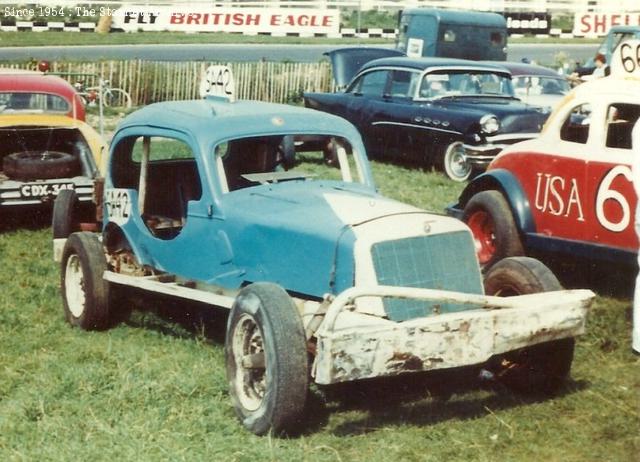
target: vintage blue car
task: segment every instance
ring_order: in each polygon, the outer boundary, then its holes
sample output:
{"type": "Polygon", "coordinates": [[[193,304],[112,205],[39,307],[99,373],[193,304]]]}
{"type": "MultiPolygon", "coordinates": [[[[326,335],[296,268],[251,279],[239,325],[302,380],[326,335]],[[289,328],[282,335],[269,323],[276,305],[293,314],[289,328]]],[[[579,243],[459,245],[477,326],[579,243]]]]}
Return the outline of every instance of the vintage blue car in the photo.
{"type": "Polygon", "coordinates": [[[230,395],[243,426],[257,434],[301,428],[310,381],[326,386],[340,382],[479,364],[510,384],[552,392],[568,375],[573,355],[573,337],[582,333],[591,291],[575,291],[534,294],[528,292],[561,289],[551,272],[536,260],[520,257],[495,266],[484,280],[477,264],[472,236],[464,223],[382,197],[376,191],[364,148],[356,128],[339,117],[303,108],[248,101],[231,102],[212,96],[202,100],[153,104],[128,116],[114,134],[101,202],[103,211],[101,233],[77,232],[54,241],[54,251],[61,263],[61,287],[67,321],[83,329],[105,329],[112,324],[123,304],[112,301],[114,289],[136,288],[136,294],[163,294],[230,309],[225,348],[230,395]]]}
{"type": "MultiPolygon", "coordinates": [[[[305,106],[338,115],[352,122],[360,131],[371,157],[407,158],[427,166],[434,166],[444,171],[449,178],[458,181],[465,181],[476,171],[483,170],[502,148],[516,142],[534,138],[540,132],[549,110],[523,103],[515,95],[509,71],[502,66],[448,58],[423,58],[387,57],[370,61],[363,65],[342,93],[304,93],[305,106]]],[[[350,56],[359,56],[361,48],[338,49],[330,53],[338,86],[342,86],[347,75],[342,69],[350,56]]]]}

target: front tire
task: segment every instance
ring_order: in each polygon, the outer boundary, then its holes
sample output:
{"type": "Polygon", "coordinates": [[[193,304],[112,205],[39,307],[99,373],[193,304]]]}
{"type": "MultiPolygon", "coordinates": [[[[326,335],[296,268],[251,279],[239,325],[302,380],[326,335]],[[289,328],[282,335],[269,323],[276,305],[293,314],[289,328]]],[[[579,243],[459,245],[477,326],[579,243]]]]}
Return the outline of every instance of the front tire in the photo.
{"type": "Polygon", "coordinates": [[[443,169],[447,177],[456,182],[463,182],[468,180],[472,174],[473,168],[466,159],[464,152],[464,148],[462,142],[456,142],[446,147],[444,152],[443,165],[443,169]]]}
{"type": "Polygon", "coordinates": [[[229,318],[225,343],[225,355],[230,394],[238,417],[248,430],[260,436],[270,432],[277,434],[293,431],[303,416],[309,385],[309,376],[306,340],[302,321],[295,305],[287,293],[279,286],[267,283],[256,283],[246,287],[238,294],[229,318]]]}
{"type": "MultiPolygon", "coordinates": [[[[523,394],[553,394],[559,389],[569,376],[573,358],[575,341],[572,337],[542,343],[507,353],[498,359],[492,368],[497,379],[510,389],[523,394]]],[[[486,295],[511,296],[559,290],[563,288],[555,276],[541,261],[528,257],[513,257],[502,260],[494,265],[487,273],[484,282],[486,295]]]]}
{"type": "Polygon", "coordinates": [[[103,278],[103,274],[107,267],[102,245],[94,233],[83,232],[70,234],[64,247],[61,265],[61,286],[64,305],[65,317],[70,324],[85,330],[101,330],[109,327],[112,316],[109,300],[109,285],[103,278]]]}
{"type": "Polygon", "coordinates": [[[479,263],[483,268],[488,268],[503,258],[524,255],[524,249],[510,207],[502,194],[498,191],[489,190],[477,193],[472,197],[464,208],[462,220],[470,227],[474,240],[479,263]]]}

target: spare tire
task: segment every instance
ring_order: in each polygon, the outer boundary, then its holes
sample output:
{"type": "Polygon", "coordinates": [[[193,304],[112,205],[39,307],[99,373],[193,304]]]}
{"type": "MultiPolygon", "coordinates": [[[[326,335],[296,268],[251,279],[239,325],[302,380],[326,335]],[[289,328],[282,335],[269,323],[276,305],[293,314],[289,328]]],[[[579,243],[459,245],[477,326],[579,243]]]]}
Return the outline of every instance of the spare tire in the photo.
{"type": "Polygon", "coordinates": [[[3,169],[5,174],[10,178],[24,181],[38,179],[68,178],[78,175],[81,169],[79,159],[74,155],[62,152],[54,151],[24,151],[7,155],[3,160],[3,169]]]}

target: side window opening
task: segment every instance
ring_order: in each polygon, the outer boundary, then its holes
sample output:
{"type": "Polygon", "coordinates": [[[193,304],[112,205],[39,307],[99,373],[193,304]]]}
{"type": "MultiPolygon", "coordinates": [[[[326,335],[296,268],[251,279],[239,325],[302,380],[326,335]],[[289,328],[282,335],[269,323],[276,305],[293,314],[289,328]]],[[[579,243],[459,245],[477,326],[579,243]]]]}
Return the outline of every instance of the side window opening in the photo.
{"type": "Polygon", "coordinates": [[[394,97],[412,97],[415,93],[416,87],[419,80],[419,73],[396,70],[391,72],[391,81],[390,94],[394,97]]]}
{"type": "Polygon", "coordinates": [[[590,123],[591,119],[591,107],[587,102],[574,108],[564,122],[560,131],[560,138],[565,141],[583,144],[586,144],[589,136],[590,123]]]}
{"type": "Polygon", "coordinates": [[[150,232],[156,237],[162,239],[172,239],[178,235],[186,223],[188,202],[199,200],[202,196],[202,188],[195,158],[189,145],[180,140],[166,137],[139,137],[121,142],[123,153],[117,147],[113,161],[112,175],[114,186],[138,190],[138,211],[150,232]]]}
{"type": "Polygon", "coordinates": [[[351,92],[362,95],[381,97],[384,94],[387,80],[388,71],[374,71],[363,75],[355,85],[351,92]]]}
{"type": "Polygon", "coordinates": [[[640,114],[640,105],[621,103],[616,103],[609,106],[607,110],[606,131],[606,147],[625,149],[632,149],[631,135],[633,128],[640,114]]]}

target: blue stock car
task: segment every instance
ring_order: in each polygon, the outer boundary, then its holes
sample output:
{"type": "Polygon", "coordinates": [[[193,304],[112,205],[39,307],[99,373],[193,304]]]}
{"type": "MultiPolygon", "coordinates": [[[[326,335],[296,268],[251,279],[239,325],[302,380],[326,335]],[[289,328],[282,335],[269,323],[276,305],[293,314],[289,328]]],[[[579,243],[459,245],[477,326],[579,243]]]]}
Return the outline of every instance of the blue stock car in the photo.
{"type": "Polygon", "coordinates": [[[362,141],[355,127],[339,117],[302,108],[249,101],[232,102],[212,97],[201,100],[152,104],[126,117],[113,137],[101,201],[101,233],[77,232],[54,240],[55,255],[61,262],[61,288],[67,322],[83,329],[105,329],[114,323],[123,302],[113,303],[114,289],[136,288],[136,294],[162,294],[230,309],[225,346],[225,357],[231,398],[243,426],[257,434],[286,432],[301,427],[310,382],[325,386],[341,382],[463,366],[481,366],[516,385],[524,378],[527,385],[551,391],[559,386],[569,373],[573,352],[573,337],[583,333],[586,311],[593,294],[589,290],[535,294],[528,292],[560,289],[556,279],[538,261],[520,256],[495,266],[482,282],[470,230],[459,220],[430,213],[380,196],[376,191],[362,141]]]}

